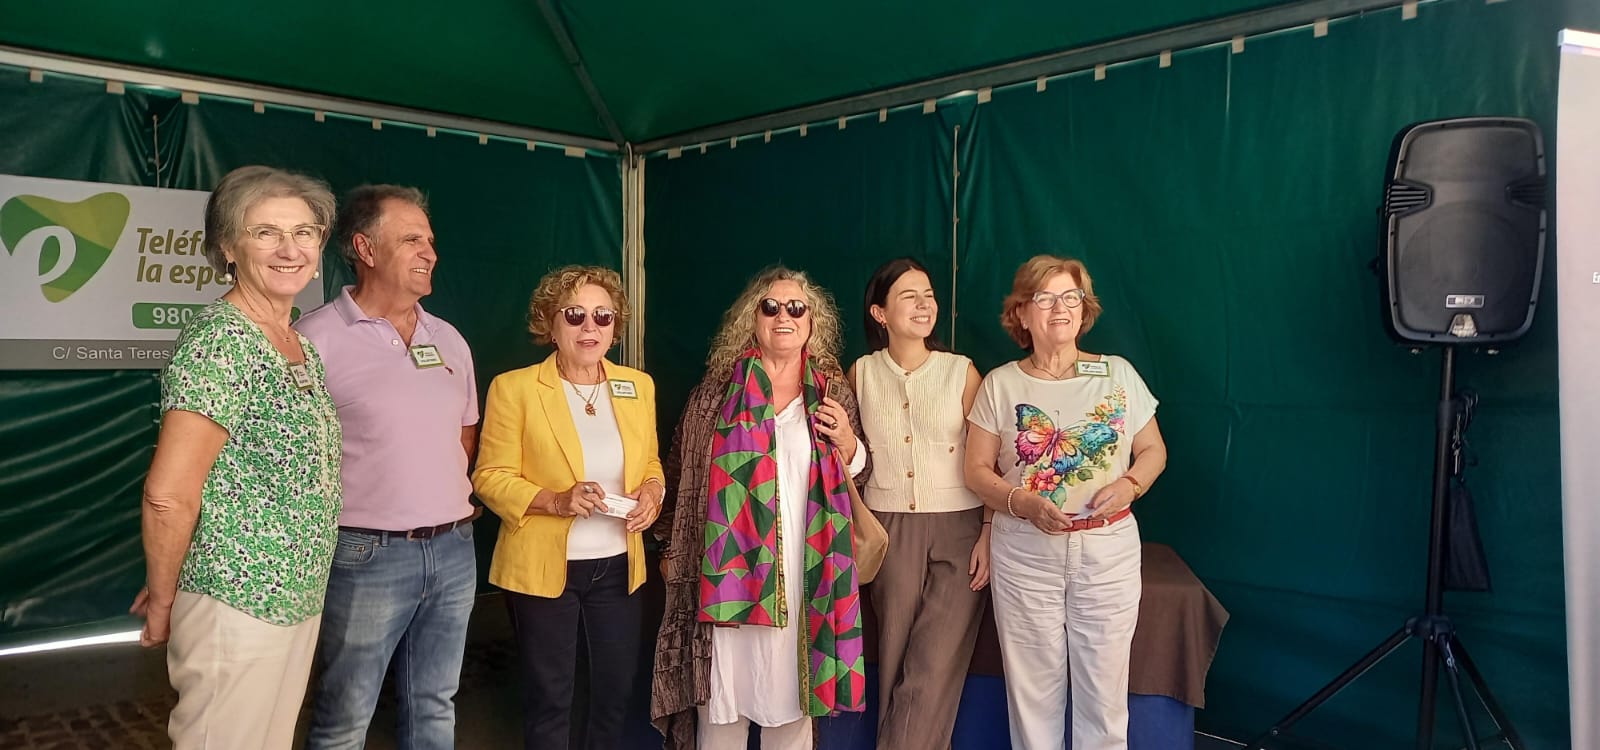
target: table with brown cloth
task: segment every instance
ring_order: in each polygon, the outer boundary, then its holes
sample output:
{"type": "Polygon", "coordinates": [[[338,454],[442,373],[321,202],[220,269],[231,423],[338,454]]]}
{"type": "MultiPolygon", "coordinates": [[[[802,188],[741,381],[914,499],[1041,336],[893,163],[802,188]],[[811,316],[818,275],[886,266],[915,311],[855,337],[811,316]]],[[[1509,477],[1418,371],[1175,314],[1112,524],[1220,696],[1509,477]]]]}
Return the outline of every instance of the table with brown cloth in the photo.
{"type": "MultiPolygon", "coordinates": [[[[1143,590],[1138,623],[1133,642],[1130,669],[1130,694],[1167,696],[1195,708],[1204,708],[1205,678],[1214,657],[1221,633],[1230,615],[1198,579],[1172,548],[1164,544],[1144,543],[1142,563],[1143,590]]],[[[969,674],[1003,676],[1002,662],[992,610],[986,605],[969,674]]],[[[864,619],[866,660],[876,663],[876,614],[867,606],[864,619]]]]}

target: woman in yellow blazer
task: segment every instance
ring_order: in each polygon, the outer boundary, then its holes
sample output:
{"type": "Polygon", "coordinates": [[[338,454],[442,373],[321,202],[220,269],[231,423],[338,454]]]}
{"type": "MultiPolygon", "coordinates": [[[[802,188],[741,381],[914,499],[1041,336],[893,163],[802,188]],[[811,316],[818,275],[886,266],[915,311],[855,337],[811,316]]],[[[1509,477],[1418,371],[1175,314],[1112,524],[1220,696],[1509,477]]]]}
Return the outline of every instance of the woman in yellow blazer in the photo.
{"type": "Polygon", "coordinates": [[[578,638],[586,638],[591,676],[586,747],[619,748],[639,651],[641,603],[634,593],[644,581],[645,567],[641,535],[658,517],[664,492],[662,467],[658,454],[653,380],[646,373],[611,363],[605,357],[631,315],[618,273],[607,268],[574,266],[553,270],[542,279],[530,300],[529,327],[536,340],[556,349],[544,362],[496,376],[488,393],[474,484],[476,492],[502,520],[490,571],[489,582],[505,590],[519,649],[524,692],[524,736],[526,748],[569,748],[578,638]]]}

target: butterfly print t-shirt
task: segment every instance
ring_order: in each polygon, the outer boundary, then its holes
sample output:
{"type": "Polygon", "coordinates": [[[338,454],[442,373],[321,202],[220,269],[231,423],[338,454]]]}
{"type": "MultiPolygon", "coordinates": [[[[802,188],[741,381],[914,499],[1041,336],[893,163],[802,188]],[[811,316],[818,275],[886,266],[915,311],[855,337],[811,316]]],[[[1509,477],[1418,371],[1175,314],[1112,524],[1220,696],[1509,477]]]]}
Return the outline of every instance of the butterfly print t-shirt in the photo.
{"type": "Polygon", "coordinates": [[[974,426],[999,436],[1001,443],[998,465],[1008,483],[1045,496],[1071,515],[1082,510],[1098,489],[1118,479],[1130,465],[1133,438],[1155,415],[1157,401],[1137,372],[1124,358],[1106,355],[1107,375],[1078,374],[1066,380],[1052,381],[1028,375],[1015,360],[996,369],[985,377],[968,418],[974,426]]]}

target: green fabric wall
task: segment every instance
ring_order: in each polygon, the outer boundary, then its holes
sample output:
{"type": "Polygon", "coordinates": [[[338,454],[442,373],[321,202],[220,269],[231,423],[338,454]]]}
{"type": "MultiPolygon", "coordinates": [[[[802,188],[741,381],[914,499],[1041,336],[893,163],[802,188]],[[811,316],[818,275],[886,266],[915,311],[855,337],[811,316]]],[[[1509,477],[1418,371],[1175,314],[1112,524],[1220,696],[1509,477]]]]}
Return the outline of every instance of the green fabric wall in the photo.
{"type": "MultiPolygon", "coordinates": [[[[578,261],[621,268],[621,189],[618,162],[606,157],[569,158],[560,150],[492,140],[485,146],[469,135],[441,133],[430,140],[422,130],[391,125],[375,132],[368,121],[330,117],[318,124],[308,112],[275,109],[255,115],[249,103],[206,100],[197,105],[181,104],[175,92],[107,94],[103,83],[49,77],[41,84],[29,84],[27,72],[0,67],[0,174],[206,190],[233,167],[257,162],[304,171],[327,179],[338,194],[363,182],[396,182],[419,186],[429,194],[441,261],[428,309],[455,324],[473,347],[481,393],[493,376],[540,358],[525,329],[527,299],[539,277],[553,265],[578,261]],[[161,144],[159,181],[154,158],[157,141],[161,144]]],[[[9,530],[0,558],[0,641],[39,640],[47,629],[105,629],[104,620],[120,616],[143,580],[138,503],[158,424],[156,371],[0,372],[0,526],[9,530]]],[[[330,296],[351,278],[342,265],[331,262],[324,284],[330,296]]],[[[486,527],[479,536],[481,552],[491,549],[495,535],[486,527]]]]}
{"type": "Polygon", "coordinates": [[[700,379],[708,342],[727,306],[757,270],[778,263],[806,270],[838,296],[849,340],[843,358],[846,366],[865,346],[859,321],[864,278],[886,257],[915,255],[948,287],[952,156],[949,111],[928,118],[916,112],[893,112],[885,123],[859,121],[840,132],[834,125],[813,127],[805,138],[793,132],[775,135],[771,145],[756,139],[734,149],[723,147],[705,154],[686,150],[680,159],[653,158],[646,163],[645,266],[647,288],[645,360],[658,385],[658,411],[664,451],[685,396],[700,379]]]}
{"type": "MultiPolygon", "coordinates": [[[[1150,60],[1112,68],[1105,82],[1086,74],[997,92],[987,105],[967,98],[926,117],[917,109],[851,121],[846,131],[818,123],[804,139],[792,132],[649,162],[647,178],[648,365],[661,384],[665,431],[724,308],[754,269],[779,259],[811,271],[841,299],[852,329],[847,360],[861,354],[860,293],[870,269],[887,257],[908,253],[928,260],[947,305],[950,296],[950,143],[959,142],[958,347],[986,369],[1019,355],[997,324],[998,306],[1018,262],[1039,251],[1085,258],[1107,309],[1085,348],[1124,354],[1137,365],[1162,401],[1159,415],[1171,452],[1170,468],[1139,509],[1146,539],[1173,544],[1233,614],[1212,671],[1200,728],[1244,739],[1265,728],[1421,609],[1438,353],[1411,354],[1384,338],[1371,260],[1385,158],[1394,132],[1416,120],[1472,114],[1522,115],[1539,121],[1553,149],[1557,29],[1594,22],[1595,8],[1574,3],[1449,1],[1423,5],[1419,18],[1403,22],[1398,9],[1335,23],[1323,39],[1306,29],[1250,40],[1241,56],[1224,47],[1179,53],[1167,70],[1150,60]]],[[[1530,335],[1497,357],[1463,355],[1459,384],[1480,391],[1483,403],[1469,440],[1482,463],[1470,471],[1496,591],[1446,597],[1465,642],[1532,748],[1568,746],[1553,307],[1544,306],[1530,335]]],[[[1414,728],[1421,648],[1412,644],[1298,727],[1299,735],[1353,748],[1406,747],[1414,728]]],[[[1440,712],[1440,741],[1458,733],[1450,712],[1440,712]]]]}

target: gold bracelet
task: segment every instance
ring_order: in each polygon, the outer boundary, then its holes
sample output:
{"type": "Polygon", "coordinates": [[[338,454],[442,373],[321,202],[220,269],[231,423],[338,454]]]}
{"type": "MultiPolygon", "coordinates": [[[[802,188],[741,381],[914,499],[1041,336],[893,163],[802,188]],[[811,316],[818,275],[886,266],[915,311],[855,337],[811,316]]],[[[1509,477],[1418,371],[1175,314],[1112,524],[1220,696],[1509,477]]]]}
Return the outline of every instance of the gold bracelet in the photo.
{"type": "Polygon", "coordinates": [[[1144,486],[1130,474],[1125,474],[1120,478],[1127,480],[1133,485],[1135,493],[1135,498],[1141,497],[1145,491],[1144,486]]]}

